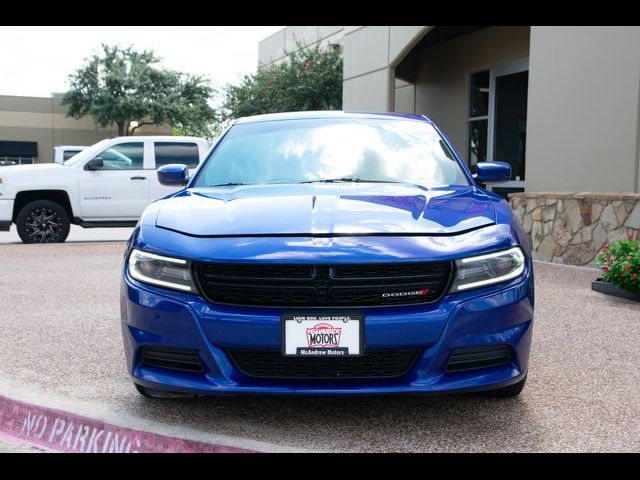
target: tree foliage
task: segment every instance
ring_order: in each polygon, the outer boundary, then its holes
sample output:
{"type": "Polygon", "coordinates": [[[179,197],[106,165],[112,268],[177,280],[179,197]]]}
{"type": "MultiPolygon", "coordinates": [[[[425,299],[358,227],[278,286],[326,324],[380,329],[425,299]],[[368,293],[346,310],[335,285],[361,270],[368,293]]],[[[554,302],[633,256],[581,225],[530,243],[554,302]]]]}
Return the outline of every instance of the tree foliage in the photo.
{"type": "Polygon", "coordinates": [[[67,116],[78,118],[91,115],[102,128],[116,123],[120,136],[132,135],[139,126],[167,124],[179,133],[200,135],[209,132],[209,126],[214,119],[214,111],[208,102],[214,90],[203,76],[186,74],[157,67],[159,60],[152,51],[136,51],[132,47],[124,48],[102,44],[102,54],[90,56],[81,68],[70,76],[71,89],[63,96],[62,104],[68,106],[67,116]],[[130,127],[132,121],[138,122],[138,126],[130,127]]]}
{"type": "Polygon", "coordinates": [[[312,48],[303,48],[299,44],[297,51],[287,53],[288,59],[281,63],[260,69],[254,74],[244,76],[239,84],[224,86],[222,104],[218,118],[223,122],[240,117],[259,114],[292,111],[342,109],[343,62],[339,47],[332,45],[323,50],[317,45],[312,48]]]}

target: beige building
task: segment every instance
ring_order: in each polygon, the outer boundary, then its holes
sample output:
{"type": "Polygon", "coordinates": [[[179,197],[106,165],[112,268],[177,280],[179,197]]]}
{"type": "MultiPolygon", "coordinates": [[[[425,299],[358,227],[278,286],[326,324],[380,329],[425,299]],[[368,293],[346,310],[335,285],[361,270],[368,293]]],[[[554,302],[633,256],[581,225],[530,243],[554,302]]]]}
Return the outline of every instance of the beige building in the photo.
{"type": "Polygon", "coordinates": [[[344,110],[391,111],[425,114],[437,123],[455,144],[461,156],[472,168],[478,161],[499,160],[512,164],[512,181],[495,187],[494,192],[511,196],[512,206],[532,237],[536,256],[543,260],[592,265],[595,254],[605,242],[626,236],[640,238],[640,27],[560,26],[473,27],[405,26],[290,26],[261,41],[259,49],[259,63],[262,67],[285,60],[286,52],[296,48],[297,42],[307,45],[334,43],[342,45],[344,63],[343,106],[344,110]]]}
{"type": "MultiPolygon", "coordinates": [[[[66,117],[66,108],[60,104],[61,94],[49,97],[0,96],[0,161],[9,161],[22,164],[53,162],[54,147],[64,145],[89,146],[103,139],[117,135],[117,128],[101,128],[96,126],[92,118],[86,117],[79,120],[66,117]]],[[[170,130],[164,127],[144,126],[135,131],[140,135],[170,134],[170,130]]]]}

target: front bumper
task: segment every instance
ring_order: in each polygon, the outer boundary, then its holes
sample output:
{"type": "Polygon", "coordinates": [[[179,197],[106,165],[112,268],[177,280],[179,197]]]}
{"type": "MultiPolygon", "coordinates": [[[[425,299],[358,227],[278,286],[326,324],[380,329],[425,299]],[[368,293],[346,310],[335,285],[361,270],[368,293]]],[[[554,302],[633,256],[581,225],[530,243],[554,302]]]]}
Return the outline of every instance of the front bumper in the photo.
{"type": "Polygon", "coordinates": [[[249,377],[240,372],[226,352],[229,348],[260,349],[280,349],[280,310],[275,308],[249,308],[214,306],[198,296],[169,291],[138,283],[125,273],[122,283],[121,298],[122,330],[128,369],[136,383],[152,388],[206,394],[294,394],[317,395],[416,393],[446,393],[495,389],[518,382],[527,373],[533,321],[533,281],[530,262],[524,275],[508,284],[447,296],[436,304],[420,306],[364,309],[366,349],[389,349],[418,348],[421,352],[410,370],[400,377],[383,379],[270,379],[249,377]],[[452,351],[463,348],[505,344],[512,348],[512,362],[505,365],[451,373],[445,370],[452,351]],[[148,366],[141,363],[140,348],[146,345],[196,349],[204,367],[204,373],[193,373],[148,366]]]}

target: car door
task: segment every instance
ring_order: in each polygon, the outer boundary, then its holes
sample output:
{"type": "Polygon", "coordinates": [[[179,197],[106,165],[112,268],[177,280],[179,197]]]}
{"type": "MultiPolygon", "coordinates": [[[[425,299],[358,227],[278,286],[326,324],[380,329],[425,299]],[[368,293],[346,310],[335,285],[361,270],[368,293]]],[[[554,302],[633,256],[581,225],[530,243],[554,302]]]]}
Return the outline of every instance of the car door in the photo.
{"type": "MultiPolygon", "coordinates": [[[[185,140],[180,141],[176,140],[157,140],[153,142],[153,156],[156,169],[164,165],[171,164],[183,164],[188,166],[191,174],[193,174],[198,166],[200,156],[204,153],[197,142],[185,140]]],[[[178,190],[183,187],[169,186],[160,185],[155,171],[150,180],[150,197],[152,201],[170,194],[178,190]]]]}
{"type": "Polygon", "coordinates": [[[149,165],[149,160],[145,154],[145,141],[132,139],[121,141],[106,148],[92,158],[102,159],[102,166],[92,171],[88,166],[90,158],[79,172],[79,188],[82,219],[86,221],[119,221],[136,220],[140,215],[149,202],[149,177],[152,171],[145,169],[145,165],[149,165]]]}

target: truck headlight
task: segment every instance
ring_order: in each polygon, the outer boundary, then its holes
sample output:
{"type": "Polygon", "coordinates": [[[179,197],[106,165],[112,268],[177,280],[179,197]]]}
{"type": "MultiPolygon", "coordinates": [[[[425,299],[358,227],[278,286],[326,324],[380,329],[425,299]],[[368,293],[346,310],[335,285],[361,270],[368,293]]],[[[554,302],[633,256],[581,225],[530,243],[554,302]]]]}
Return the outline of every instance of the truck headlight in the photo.
{"type": "Polygon", "coordinates": [[[471,257],[464,258],[456,260],[456,273],[455,278],[450,290],[452,292],[457,292],[486,286],[511,280],[519,276],[523,273],[525,266],[525,259],[524,255],[519,247],[514,247],[507,250],[471,257]]]}
{"type": "Polygon", "coordinates": [[[188,292],[195,292],[196,290],[191,273],[190,262],[186,260],[163,256],[133,249],[129,257],[128,263],[129,273],[131,277],[141,282],[163,287],[188,292]]]}

